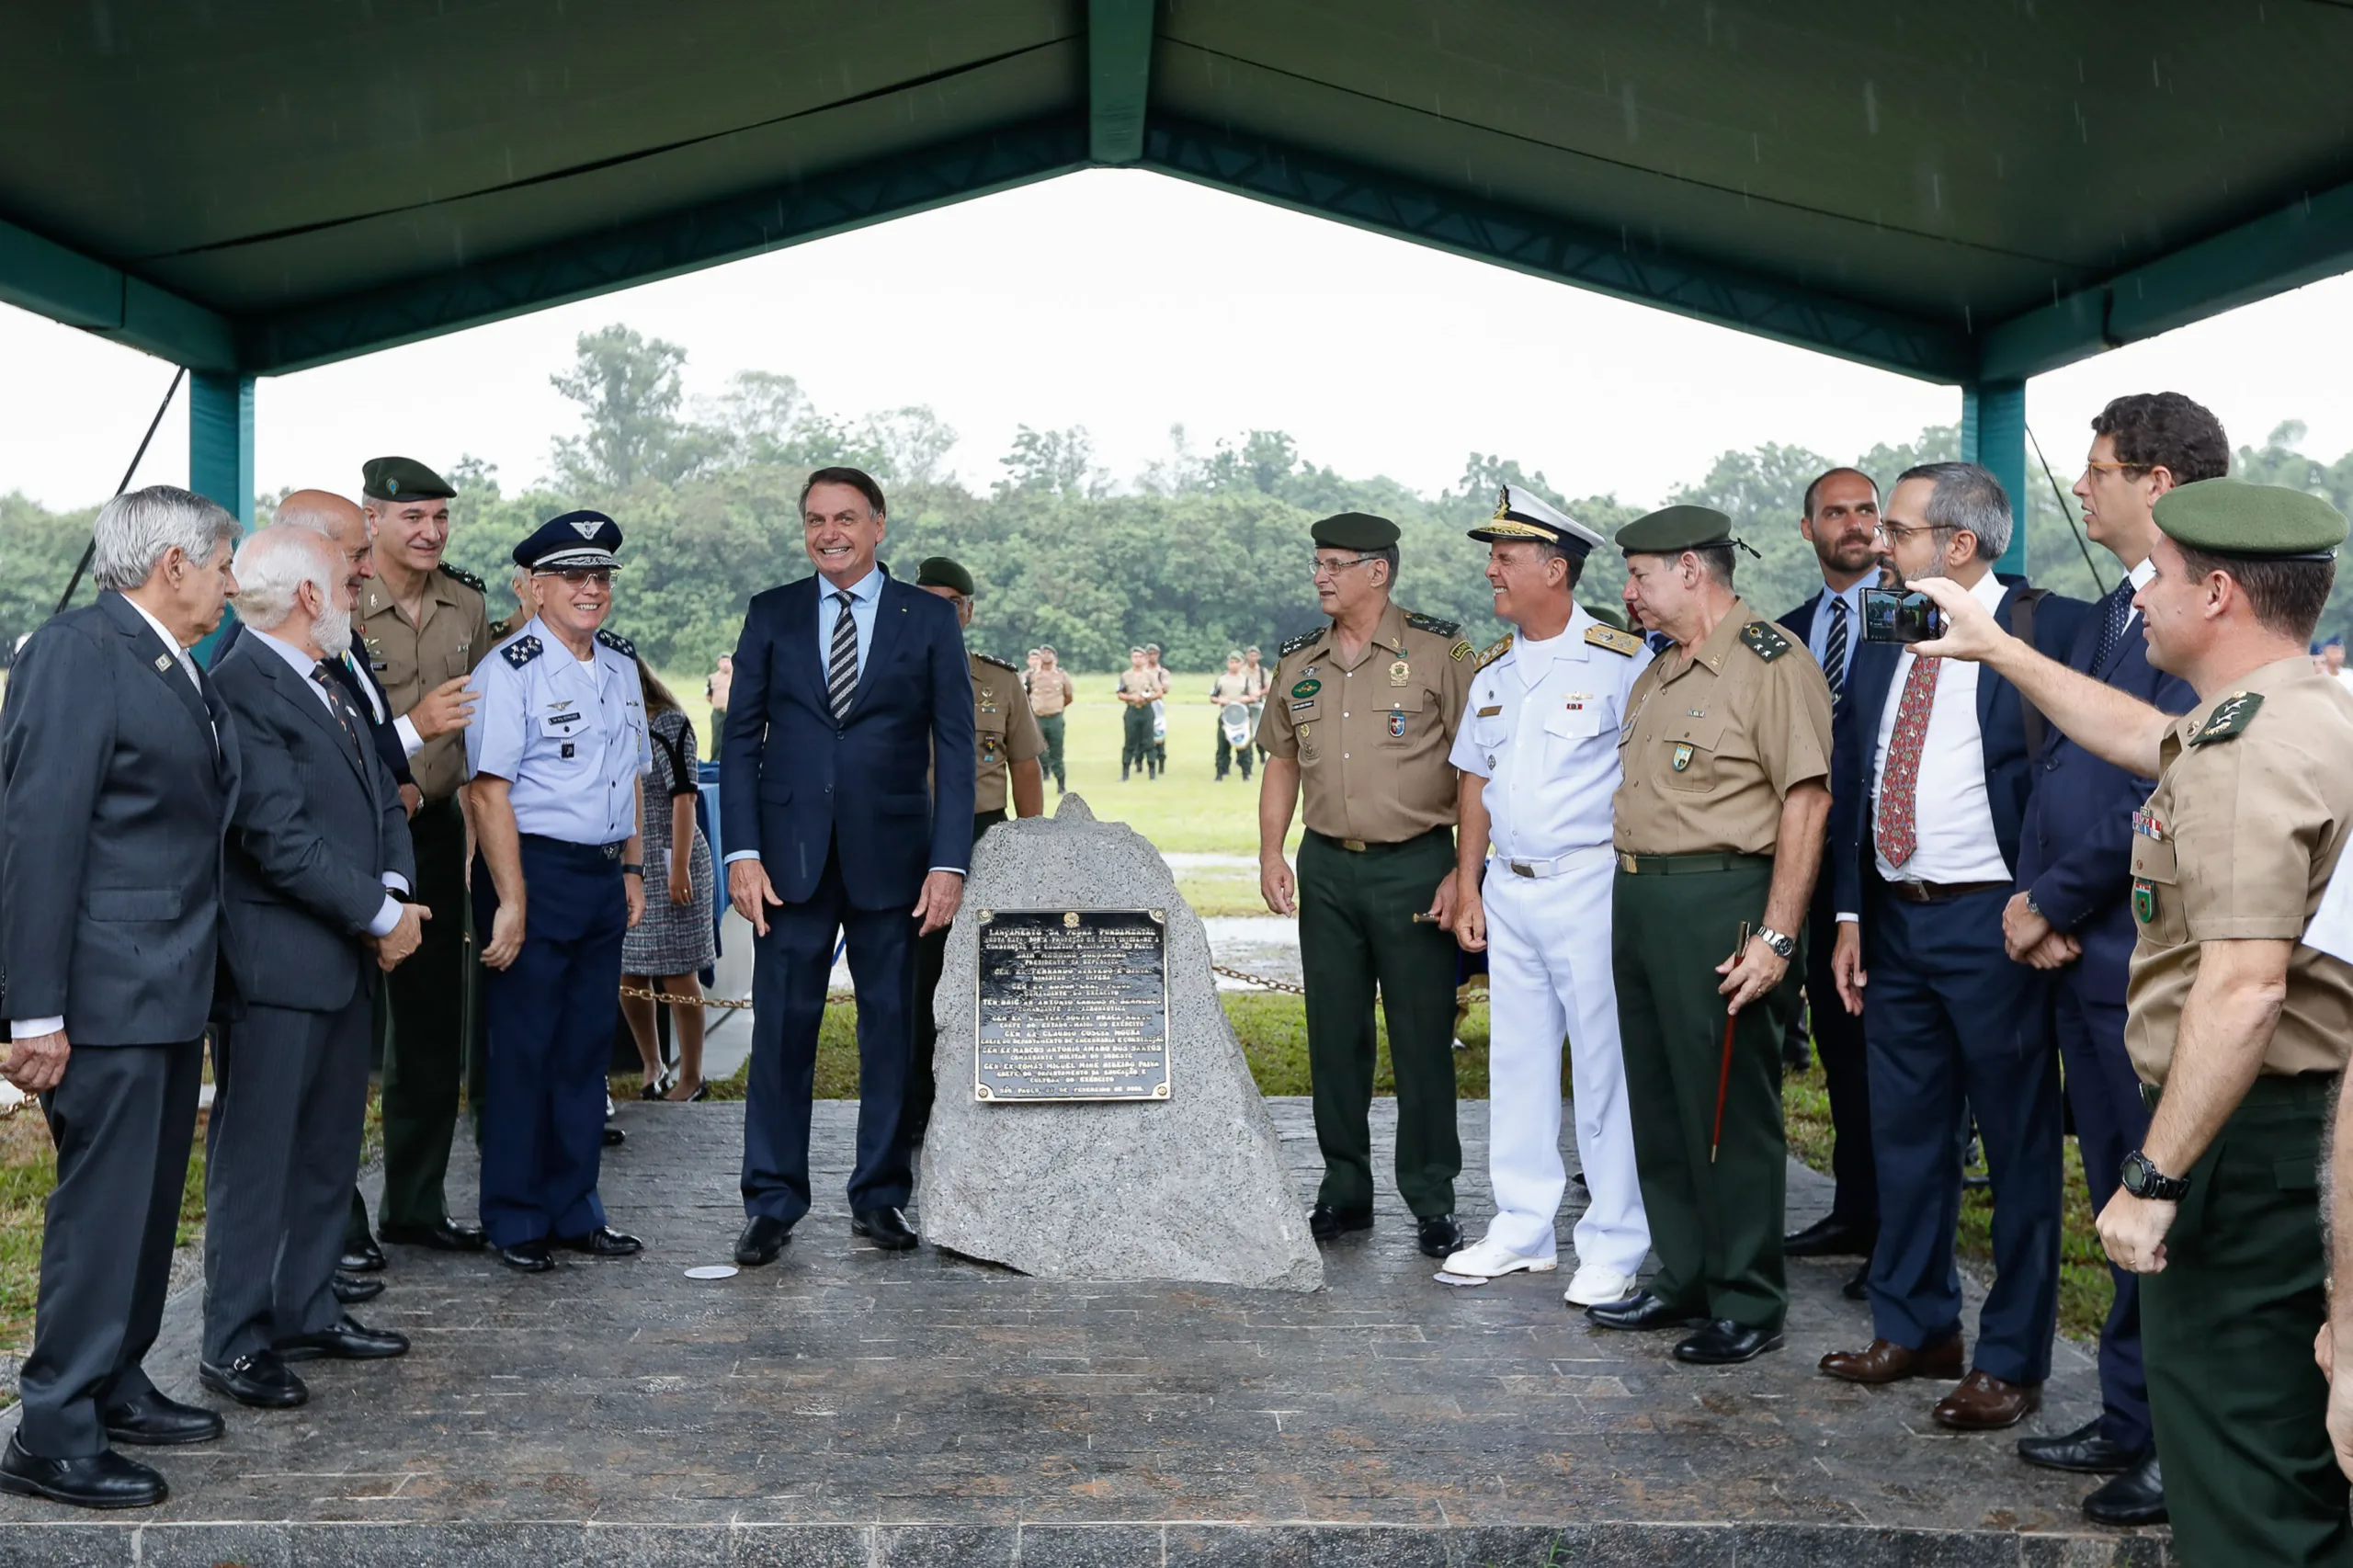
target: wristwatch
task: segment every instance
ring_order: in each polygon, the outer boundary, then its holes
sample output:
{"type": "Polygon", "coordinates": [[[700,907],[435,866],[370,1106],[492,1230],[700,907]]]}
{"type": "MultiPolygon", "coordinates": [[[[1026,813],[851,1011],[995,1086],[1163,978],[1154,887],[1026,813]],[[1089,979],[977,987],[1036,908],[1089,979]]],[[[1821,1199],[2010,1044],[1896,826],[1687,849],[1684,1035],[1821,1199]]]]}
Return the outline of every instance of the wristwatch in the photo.
{"type": "Polygon", "coordinates": [[[2188,1193],[2191,1184],[2188,1178],[2165,1176],[2143,1152],[2136,1149],[2124,1159],[2120,1173],[2120,1182],[2126,1192],[2139,1199],[2177,1203],[2188,1193]]]}
{"type": "Polygon", "coordinates": [[[622,862],[620,868],[620,871],[623,875],[635,874],[642,880],[644,876],[644,866],[641,863],[622,862]]]}
{"type": "Polygon", "coordinates": [[[1793,959],[1797,947],[1796,939],[1792,937],[1761,926],[1755,933],[1756,937],[1765,942],[1769,949],[1785,960],[1793,959]]]}

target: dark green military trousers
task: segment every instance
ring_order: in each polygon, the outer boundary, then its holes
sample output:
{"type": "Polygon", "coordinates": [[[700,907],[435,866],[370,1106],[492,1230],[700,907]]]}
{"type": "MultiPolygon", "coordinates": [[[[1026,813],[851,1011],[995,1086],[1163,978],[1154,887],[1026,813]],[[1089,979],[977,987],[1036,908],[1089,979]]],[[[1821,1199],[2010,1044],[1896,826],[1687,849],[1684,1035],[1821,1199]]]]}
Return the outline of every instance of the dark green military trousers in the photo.
{"type": "Polygon", "coordinates": [[[485,1030],[464,881],[465,847],[462,812],[453,799],[423,806],[410,824],[417,871],[416,897],[430,910],[418,950],[388,976],[392,1025],[381,1074],[385,1184],[378,1216],[380,1225],[434,1226],[449,1216],[443,1190],[462,1087],[471,1085],[472,1104],[481,1106],[485,1030]]]}
{"type": "Polygon", "coordinates": [[[1415,1216],[1450,1214],[1461,1162],[1452,1045],[1455,1005],[1455,942],[1446,931],[1411,917],[1428,909],[1440,881],[1455,868],[1452,829],[1440,828],[1396,845],[1373,844],[1358,852],[1312,830],[1304,835],[1297,864],[1300,939],[1314,1119],[1325,1166],[1318,1201],[1347,1213],[1367,1213],[1373,1201],[1369,1118],[1377,1061],[1375,987],[1386,1016],[1399,1109],[1394,1173],[1398,1189],[1415,1216]]]}
{"type": "Polygon", "coordinates": [[[1727,1077],[1724,1068],[1725,1004],[1716,966],[1734,952],[1740,925],[1761,926],[1773,866],[1769,857],[1708,855],[1640,858],[1631,873],[1622,856],[1613,892],[1613,960],[1630,1112],[1643,1198],[1660,1270],[1648,1289],[1695,1319],[1725,1320],[1774,1334],[1782,1329],[1788,1303],[1782,1248],[1787,1154],[1780,1094],[1780,1041],[1806,971],[1802,953],[1790,964],[1780,986],[1737,1015],[1727,1077]],[[1720,1082],[1722,1086],[1722,1136],[1711,1161],[1720,1082]]]}
{"type": "Polygon", "coordinates": [[[1063,713],[1037,716],[1037,722],[1046,748],[1040,760],[1045,772],[1052,780],[1059,792],[1066,788],[1064,762],[1065,722],[1063,713]]]}
{"type": "MultiPolygon", "coordinates": [[[[2192,1184],[2165,1238],[2166,1266],[2140,1281],[2142,1324],[2150,1402],[2177,1560],[2194,1568],[2353,1563],[2347,1482],[2337,1467],[2325,1424],[2328,1386],[2312,1357],[2314,1339],[2328,1312],[2323,1285],[2328,1267],[2317,1221],[2317,1175],[2332,1075],[2260,1076],[2189,1176],[2192,1184]]],[[[2338,1375],[2353,1375],[2353,1347],[2338,1346],[2338,1375]]]]}
{"type": "Polygon", "coordinates": [[[1123,705],[1123,744],[1121,765],[1123,780],[1128,777],[1131,767],[1150,770],[1154,765],[1153,746],[1153,719],[1149,706],[1123,705]]]}

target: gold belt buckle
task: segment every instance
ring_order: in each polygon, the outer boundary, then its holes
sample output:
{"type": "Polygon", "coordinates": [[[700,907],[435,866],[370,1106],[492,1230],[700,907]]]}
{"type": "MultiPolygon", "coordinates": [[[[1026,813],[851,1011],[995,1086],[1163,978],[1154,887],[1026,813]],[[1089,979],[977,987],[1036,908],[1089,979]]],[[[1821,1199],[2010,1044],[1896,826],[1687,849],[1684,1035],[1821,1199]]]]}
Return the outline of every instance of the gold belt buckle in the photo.
{"type": "Polygon", "coordinates": [[[1533,879],[1535,875],[1531,866],[1527,862],[1519,860],[1514,860],[1506,862],[1514,873],[1524,878],[1533,879]]]}
{"type": "Polygon", "coordinates": [[[1626,874],[1637,874],[1637,857],[1630,852],[1621,852],[1619,858],[1620,868],[1626,874]]]}
{"type": "Polygon", "coordinates": [[[1350,852],[1364,853],[1367,849],[1367,844],[1364,840],[1353,838],[1346,838],[1339,841],[1341,848],[1350,852]]]}

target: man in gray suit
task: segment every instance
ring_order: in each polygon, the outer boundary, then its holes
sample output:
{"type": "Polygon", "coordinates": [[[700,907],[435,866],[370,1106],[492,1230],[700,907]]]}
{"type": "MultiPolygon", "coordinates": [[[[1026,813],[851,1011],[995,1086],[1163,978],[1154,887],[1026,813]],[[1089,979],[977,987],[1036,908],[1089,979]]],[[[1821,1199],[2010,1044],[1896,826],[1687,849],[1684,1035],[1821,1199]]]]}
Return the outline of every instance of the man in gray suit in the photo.
{"type": "Polygon", "coordinates": [[[399,788],[331,665],[348,649],[358,579],[346,553],[308,528],[278,524],[248,537],[234,557],[244,635],[212,674],[241,734],[242,785],[227,839],[228,957],[242,1008],[232,1027],[228,1073],[217,1074],[209,1143],[204,1345],[199,1370],[204,1386],[250,1405],[277,1409],[304,1403],[309,1391],[287,1362],[325,1357],[376,1359],[405,1353],[405,1336],[368,1329],[346,1314],[330,1288],[362,1140],[369,1072],[369,1036],[376,977],[415,951],[427,911],[406,899],[415,869],[399,788]]]}
{"type": "Polygon", "coordinates": [[[223,836],[240,786],[236,722],[186,652],[218,625],[230,591],[236,519],[211,502],[170,486],[120,494],[100,510],[93,530],[97,603],[52,618],[19,652],[0,715],[0,959],[13,1041],[4,1072],[20,1089],[40,1095],[57,1153],[57,1181],[47,1209],[34,1343],[20,1369],[21,1422],[0,1460],[0,1489],[93,1507],[150,1506],[167,1495],[164,1477],[108,1445],[194,1443],[222,1435],[220,1416],[164,1397],[140,1365],[159,1328],[199,1091],[203,1031],[213,1007],[222,918],[223,836]]]}

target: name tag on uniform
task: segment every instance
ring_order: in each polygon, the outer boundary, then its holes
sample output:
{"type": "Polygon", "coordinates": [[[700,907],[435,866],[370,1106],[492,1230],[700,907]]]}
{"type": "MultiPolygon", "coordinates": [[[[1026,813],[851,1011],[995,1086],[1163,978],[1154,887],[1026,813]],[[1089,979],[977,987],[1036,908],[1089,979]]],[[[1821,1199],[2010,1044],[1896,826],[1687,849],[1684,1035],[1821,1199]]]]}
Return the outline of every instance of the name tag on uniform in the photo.
{"type": "Polygon", "coordinates": [[[1502,710],[1500,704],[1477,708],[1475,716],[1483,718],[1499,715],[1502,710]]]}
{"type": "Polygon", "coordinates": [[[543,714],[540,728],[543,735],[560,738],[571,736],[583,721],[585,715],[578,710],[543,714]]]}

